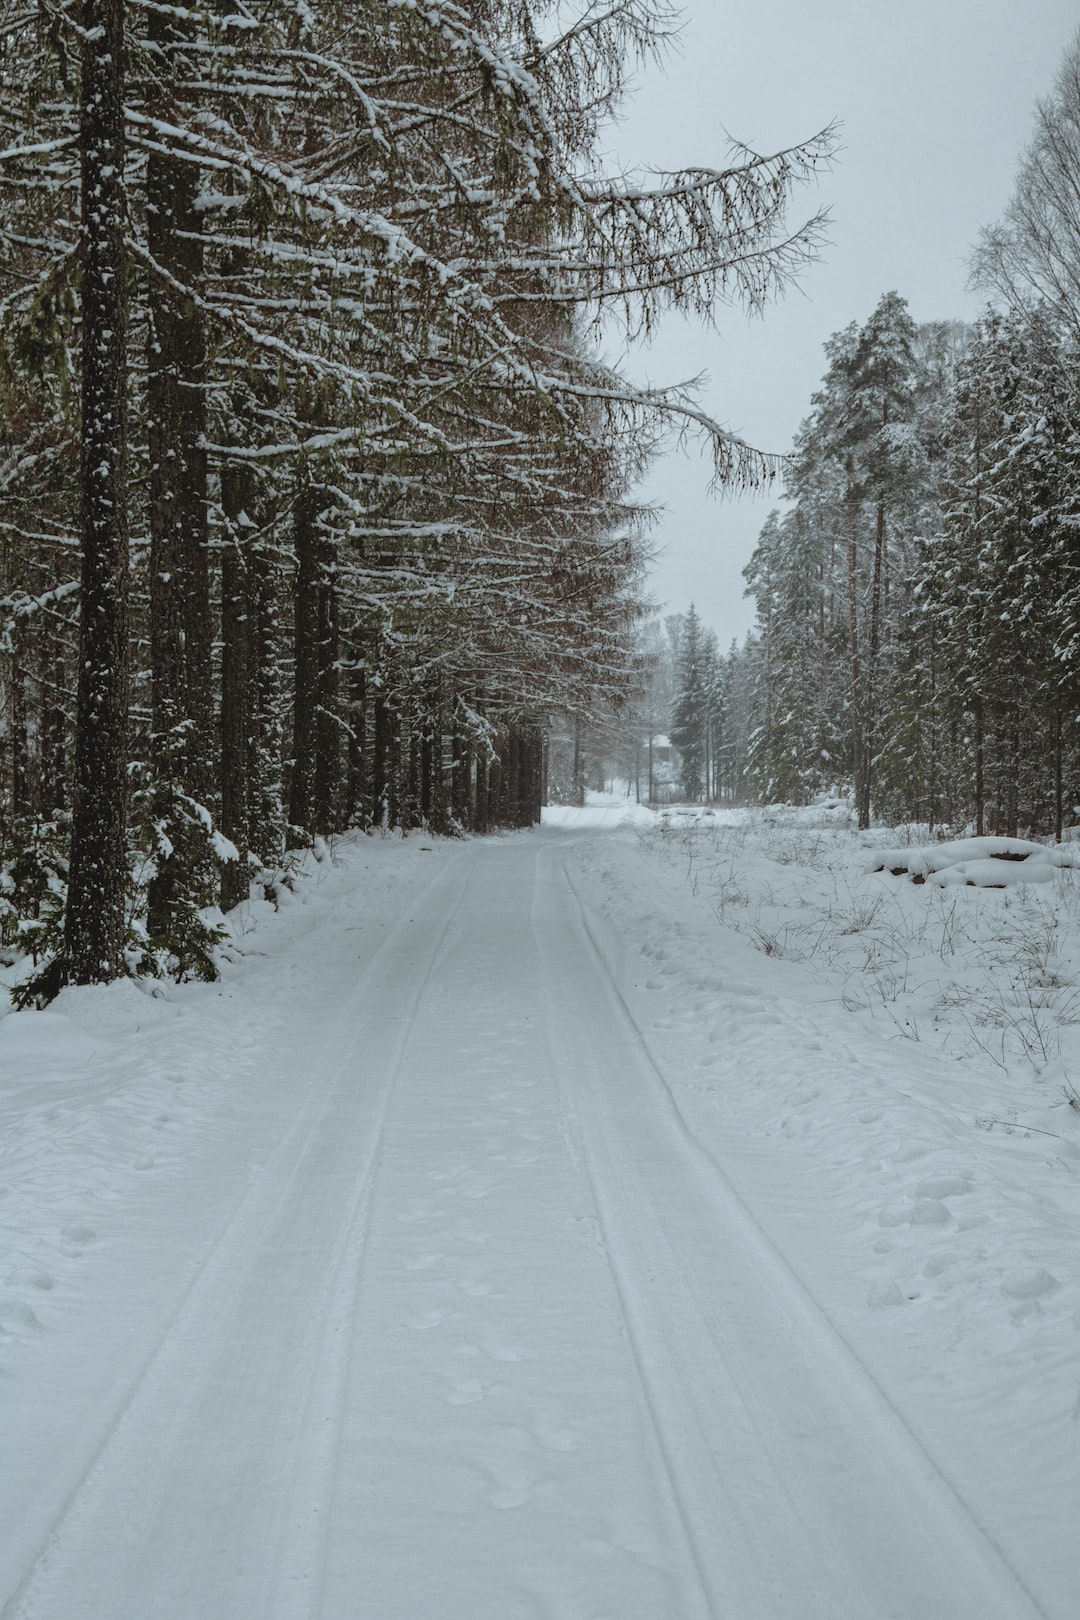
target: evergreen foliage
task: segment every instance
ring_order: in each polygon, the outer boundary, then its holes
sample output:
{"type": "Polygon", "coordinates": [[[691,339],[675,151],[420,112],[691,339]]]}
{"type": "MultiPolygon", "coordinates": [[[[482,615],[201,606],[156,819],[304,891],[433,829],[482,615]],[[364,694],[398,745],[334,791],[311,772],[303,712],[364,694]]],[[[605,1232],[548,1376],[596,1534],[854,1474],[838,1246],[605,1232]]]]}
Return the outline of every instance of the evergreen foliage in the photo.
{"type": "Polygon", "coordinates": [[[852,328],[831,341],[829,372],[801,434],[788,485],[792,508],[768,519],[746,576],[760,624],[753,647],[732,656],[763,665],[760,691],[747,722],[747,743],[758,794],[803,802],[824,791],[851,790],[860,825],[871,815],[1007,834],[1061,833],[1080,794],[1080,639],[1076,631],[1080,609],[1080,453],[1071,340],[1044,309],[988,314],[963,335],[954,327],[909,328],[889,295],[894,314],[887,377],[871,383],[871,407],[859,414],[860,356],[869,355],[883,328],[852,328]]]}
{"type": "Polygon", "coordinates": [[[600,359],[591,334],[601,316],[645,332],[672,306],[707,320],[725,300],[757,308],[816,250],[822,220],[788,223],[792,191],[829,159],[831,132],[773,156],[736,149],[728,166],[612,179],[598,162],[603,133],[639,63],[663,50],[675,18],[664,0],[626,0],[575,9],[538,0],[318,1],[278,0],[222,11],[114,0],[26,9],[0,0],[0,734],[0,850],[13,872],[32,826],[72,827],[65,934],[39,990],[136,971],[212,974],[216,906],[244,898],[252,873],[277,866],[286,847],[353,826],[424,825],[438,831],[526,824],[539,815],[548,727],[559,714],[590,720],[628,701],[638,673],[634,639],[649,548],[632,489],[649,456],[670,434],[702,434],[720,483],[752,483],[776,465],[705,416],[685,389],[642,388],[600,359]]]}

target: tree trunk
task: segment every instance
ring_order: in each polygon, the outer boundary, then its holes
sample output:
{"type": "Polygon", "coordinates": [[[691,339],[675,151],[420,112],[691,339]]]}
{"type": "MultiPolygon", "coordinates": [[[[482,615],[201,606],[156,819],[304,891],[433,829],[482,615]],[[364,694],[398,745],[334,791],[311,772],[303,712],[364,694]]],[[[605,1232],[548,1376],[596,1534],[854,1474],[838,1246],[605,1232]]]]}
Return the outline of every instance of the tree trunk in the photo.
{"type": "Polygon", "coordinates": [[[387,829],[397,823],[399,811],[397,784],[397,749],[396,722],[386,699],[385,684],[381,682],[376,691],[374,705],[373,771],[372,792],[373,797],[372,814],[374,823],[387,829]]]}
{"type": "Polygon", "coordinates": [[[221,737],[220,762],[221,830],[238,850],[240,861],[224,863],[221,876],[221,905],[225,911],[247,897],[250,875],[248,856],[251,816],[251,691],[253,626],[246,531],[251,526],[250,513],[254,492],[252,475],[246,468],[225,466],[221,470],[221,500],[226,532],[221,558],[221,737]]]}
{"type": "Polygon", "coordinates": [[[985,834],[985,780],[984,757],[984,711],[981,698],[975,700],[974,709],[975,800],[975,824],[977,837],[985,834]]]}
{"type": "Polygon", "coordinates": [[[346,825],[366,827],[371,823],[367,805],[366,730],[366,672],[362,667],[351,672],[348,706],[347,772],[346,795],[346,825]]]}
{"type": "MultiPolygon", "coordinates": [[[[200,175],[193,163],[166,152],[148,153],[146,179],[148,249],[164,275],[150,277],[147,396],[150,473],[151,600],[155,765],[168,781],[207,806],[214,801],[212,650],[208,548],[206,426],[206,346],[204,317],[194,297],[177,289],[198,290],[203,274],[202,216],[196,206],[200,175]]],[[[195,28],[187,19],[150,10],[147,27],[164,93],[158,111],[166,119],[176,114],[171,90],[186,70],[182,47],[195,28]]]]}
{"type": "Polygon", "coordinates": [[[478,834],[485,834],[490,828],[491,782],[492,762],[486,746],[481,754],[477,755],[476,764],[473,827],[478,834]]]}
{"type": "Polygon", "coordinates": [[[451,812],[453,820],[461,829],[469,829],[472,823],[470,799],[471,775],[471,747],[463,730],[455,729],[452,740],[451,801],[451,812]]]}
{"type": "Polygon", "coordinates": [[[582,753],[582,721],[580,715],[576,715],[574,723],[574,745],[572,794],[574,804],[580,807],[585,804],[585,784],[582,753]]]}
{"type": "Polygon", "coordinates": [[[853,722],[852,741],[856,807],[858,826],[864,831],[869,825],[870,772],[868,754],[868,743],[865,733],[864,694],[862,688],[858,627],[857,596],[857,511],[854,501],[847,501],[847,573],[849,668],[853,722]]]}
{"type": "Polygon", "coordinates": [[[328,835],[341,830],[342,768],[344,733],[340,722],[339,705],[340,678],[339,665],[339,630],[336,570],[330,544],[324,537],[316,535],[316,552],[319,575],[317,597],[318,623],[317,659],[317,694],[318,702],[316,735],[317,753],[315,780],[314,825],[318,833],[328,835]]]}
{"type": "Polygon", "coordinates": [[[249,783],[249,846],[267,864],[280,856],[283,839],[282,761],[283,737],[278,651],[278,581],[273,554],[258,540],[249,549],[249,603],[253,615],[250,642],[252,660],[249,783]]]}
{"type": "Polygon", "coordinates": [[[42,812],[51,819],[67,805],[67,753],[68,721],[64,701],[67,671],[61,636],[54,634],[51,638],[51,682],[44,719],[42,774],[42,812]]]}
{"type": "Polygon", "coordinates": [[[25,634],[17,619],[12,635],[9,724],[11,763],[11,806],[13,818],[18,819],[28,816],[32,810],[30,782],[30,769],[27,722],[25,678],[22,660],[25,649],[25,634]]]}
{"type": "Polygon", "coordinates": [[[125,907],[128,882],[126,851],[127,725],[128,720],[126,354],[127,333],[124,162],[124,0],[83,0],[80,127],[82,347],[82,421],[80,454],[82,582],[72,842],[61,979],[76,984],[106,982],[124,974],[125,907]]]}
{"type": "Polygon", "coordinates": [[[304,845],[314,830],[318,749],[320,586],[317,534],[317,503],[315,493],[305,485],[297,496],[294,518],[294,551],[296,563],[294,618],[293,743],[289,802],[290,842],[304,845]]]}
{"type": "Polygon", "coordinates": [[[1062,716],[1060,708],[1055,706],[1053,714],[1053,761],[1054,783],[1054,832],[1055,840],[1060,843],[1063,835],[1063,758],[1062,735],[1062,716]]]}

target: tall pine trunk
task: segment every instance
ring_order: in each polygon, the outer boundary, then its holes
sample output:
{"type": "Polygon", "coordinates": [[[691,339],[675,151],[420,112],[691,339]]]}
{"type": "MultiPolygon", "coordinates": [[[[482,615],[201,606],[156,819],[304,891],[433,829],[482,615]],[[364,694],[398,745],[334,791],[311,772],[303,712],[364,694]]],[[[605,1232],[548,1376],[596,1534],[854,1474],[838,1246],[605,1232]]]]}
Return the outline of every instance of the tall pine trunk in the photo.
{"type": "Polygon", "coordinates": [[[251,693],[252,710],[249,743],[249,846],[264,863],[272,863],[282,852],[284,823],[282,780],[283,726],[279,668],[279,583],[273,552],[259,539],[248,548],[250,610],[252,614],[250,647],[252,660],[251,693]]]}
{"type": "Polygon", "coordinates": [[[223,833],[236,846],[240,860],[224,864],[221,876],[221,906],[226,910],[247,897],[249,880],[248,856],[251,820],[252,708],[253,621],[247,531],[251,524],[249,509],[253,501],[254,481],[248,468],[225,465],[221,471],[221,502],[226,531],[221,557],[221,597],[220,822],[223,833]]]}
{"type": "MultiPolygon", "coordinates": [[[[146,157],[147,247],[161,274],[151,274],[148,290],[147,406],[150,471],[151,753],[154,784],[153,818],[165,834],[148,896],[149,937],[175,948],[197,910],[215,898],[214,864],[204,824],[185,801],[185,796],[209,808],[215,803],[211,625],[208,550],[204,318],[195,296],[203,275],[202,218],[196,207],[199,173],[193,163],[168,151],[154,150],[146,157]]],[[[186,17],[152,10],[146,27],[161,90],[156,112],[167,121],[176,122],[176,91],[189,71],[183,50],[195,27],[186,17]]]]}
{"type": "Polygon", "coordinates": [[[294,550],[296,562],[294,617],[293,743],[289,806],[290,842],[303,844],[314,829],[318,750],[320,589],[317,525],[317,498],[306,484],[297,496],[294,518],[294,550]]]}
{"type": "Polygon", "coordinates": [[[106,982],[123,975],[127,882],[126,841],[128,685],[127,617],[128,559],[126,405],[126,300],[124,94],[124,0],[84,0],[82,15],[81,101],[79,142],[81,195],[82,407],[80,460],[82,569],[72,842],[61,979],[76,984],[106,982]]]}

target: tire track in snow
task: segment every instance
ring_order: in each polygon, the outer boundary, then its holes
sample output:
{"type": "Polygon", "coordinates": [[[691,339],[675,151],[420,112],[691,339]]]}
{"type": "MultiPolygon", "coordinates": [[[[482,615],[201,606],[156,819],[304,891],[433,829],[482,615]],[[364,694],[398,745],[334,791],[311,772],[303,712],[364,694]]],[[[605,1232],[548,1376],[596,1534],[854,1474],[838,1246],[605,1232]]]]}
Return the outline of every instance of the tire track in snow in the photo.
{"type": "MultiPolygon", "coordinates": [[[[317,1614],[318,1588],[294,1582],[278,1601],[289,1548],[300,1544],[305,1561],[319,1560],[322,1512],[313,1511],[306,1526],[296,1527],[297,1473],[309,1493],[321,1475],[330,1491],[336,1425],[329,1416],[314,1436],[307,1430],[319,1401],[333,1407],[347,1355],[346,1347],[327,1353],[328,1336],[341,1340],[356,1311],[354,1292],[344,1301],[334,1296],[352,1252],[376,1165],[382,1123],[407,1042],[411,1019],[447,932],[467,889],[472,872],[459,873],[464,851],[409,899],[409,911],[419,911],[441,884],[451,890],[442,923],[424,937],[421,972],[402,1015],[389,1021],[395,1036],[368,1131],[369,1148],[338,1234],[315,1345],[307,1345],[309,1372],[301,1396],[304,1418],[295,1429],[291,1466],[277,1495],[276,1536],[263,1549],[265,1568],[275,1571],[272,1581],[256,1577],[261,1599],[251,1605],[211,1574],[206,1583],[218,1607],[194,1606],[182,1582],[172,1590],[154,1574],[149,1609],[123,1575],[124,1540],[134,1561],[141,1555],[130,1522],[133,1513],[147,1513],[158,1486],[156,1458],[149,1456],[147,1434],[162,1426],[157,1414],[183,1412],[200,1370],[199,1355],[221,1317],[230,1278],[248,1277],[270,1231],[284,1237],[290,1200],[307,1184],[351,1064],[366,1059],[351,1028],[365,1003],[376,998],[380,1028],[386,1025],[387,1002],[400,973],[389,964],[407,943],[412,917],[404,917],[378,945],[346,1001],[334,1017],[324,1044],[332,1053],[323,1083],[311,1082],[297,1114],[259,1174],[226,1219],[158,1335],[113,1406],[90,1451],[34,1545],[20,1550],[23,1574],[0,1608],[2,1620],[84,1616],[89,1620],[110,1620],[200,1616],[264,1614],[272,1601],[275,1618],[317,1614]],[[107,1599],[83,1572],[88,1557],[107,1564],[93,1575],[116,1583],[116,1596],[107,1599]],[[87,1534],[85,1520],[108,1518],[111,1487],[115,1536],[87,1534]],[[70,1590],[59,1608],[51,1591],[66,1578],[65,1551],[74,1557],[70,1590]],[[133,1499],[127,1476],[137,1476],[141,1467],[147,1489],[133,1499]]],[[[225,1348],[218,1373],[243,1352],[239,1344],[225,1348]]],[[[203,1481],[209,1486],[214,1469],[207,1467],[203,1481]]]]}
{"type": "Polygon", "coordinates": [[[641,1241],[640,1208],[636,1211],[592,1092],[591,1027],[599,1030],[601,1043],[613,1034],[604,1016],[603,998],[591,997],[588,1023],[574,1016],[570,976],[566,971],[567,917],[541,919],[552,880],[539,887],[533,918],[539,956],[549,983],[548,1002],[559,1014],[549,1021],[548,1040],[556,1060],[568,1154],[587,1187],[594,1210],[598,1241],[622,1320],[622,1329],[635,1371],[642,1416],[658,1473],[665,1480],[670,1534],[682,1542],[682,1566],[693,1571],[695,1612],[716,1620],[736,1614],[756,1619],[805,1613],[801,1596],[795,1611],[773,1602],[760,1566],[749,1553],[738,1499],[741,1493],[762,1494],[760,1485],[741,1472],[728,1478],[718,1462],[719,1451],[707,1442],[709,1423],[692,1396],[692,1375],[674,1352],[671,1317],[673,1311],[686,1340],[693,1342],[692,1360],[703,1377],[709,1379],[709,1355],[723,1348],[713,1342],[703,1354],[701,1322],[686,1319],[685,1302],[675,1311],[675,1292],[692,1293],[676,1249],[668,1243],[657,1220],[647,1258],[641,1241]],[[659,1310],[648,1302],[649,1284],[663,1278],[664,1296],[659,1310]]]}
{"type": "MultiPolygon", "coordinates": [[[[604,1240],[666,1467],[714,1614],[731,1612],[730,1575],[751,1591],[755,1573],[744,1559],[755,1543],[761,1589],[771,1539],[778,1552],[770,1591],[757,1590],[753,1613],[808,1618],[848,1611],[853,1595],[842,1583],[872,1581],[869,1590],[854,1594],[863,1617],[933,1615],[936,1620],[1014,1620],[1043,1613],[1017,1573],[756,1221],[714,1160],[694,1138],[621,993],[567,867],[563,848],[543,852],[565,904],[538,922],[538,945],[561,1010],[554,1039],[578,1102],[578,1137],[604,1240]],[[792,1361],[792,1347],[847,1429],[845,1466],[858,1467],[858,1432],[867,1455],[867,1490],[886,1493],[854,1534],[878,1540],[874,1555],[854,1546],[837,1508],[861,1511],[859,1483],[837,1490],[830,1465],[816,1483],[814,1445],[804,1447],[797,1400],[770,1412],[770,1379],[792,1361]],[[576,978],[567,969],[566,931],[576,932],[602,976],[602,992],[582,998],[580,963],[576,978]],[[776,1367],[752,1368],[756,1352],[768,1363],[767,1347],[740,1342],[740,1335],[771,1320],[777,1341],[776,1367]],[[729,1509],[742,1521],[740,1536],[725,1547],[709,1515],[729,1509]],[[773,1521],[764,1536],[738,1499],[748,1489],[773,1521]],[[753,1272],[768,1310],[755,1307],[746,1281],[753,1272]],[[886,1459],[899,1480],[893,1489],[875,1451],[886,1459]],[[602,1014],[605,1002],[616,1016],[617,1036],[602,1014]],[[888,1573],[874,1592],[875,1566],[888,1573]],[[887,1582],[899,1582],[894,1608],[887,1582]],[[927,1576],[921,1567],[928,1559],[939,1570],[927,1576]],[[600,1032],[622,1049],[613,1055],[600,1032]],[[741,1268],[736,1299],[729,1294],[741,1268]]],[[[829,1435],[817,1433],[818,1451],[829,1435]]]]}
{"type": "Polygon", "coordinates": [[[272,1620],[317,1620],[322,1613],[326,1545],[331,1523],[330,1505],[336,1493],[344,1406],[352,1339],[358,1314],[368,1219],[378,1172],[386,1125],[415,1020],[448,933],[464,901],[473,874],[469,871],[431,945],[422,974],[418,975],[407,1013],[401,1019],[367,1157],[342,1231],[332,1275],[329,1305],[302,1410],[290,1490],[289,1516],[295,1525],[281,1524],[281,1544],[289,1549],[290,1558],[277,1554],[269,1614],[272,1620]],[[289,1573],[289,1565],[297,1563],[313,1574],[289,1573]],[[303,1515],[299,1527],[295,1523],[299,1507],[303,1515]]]}

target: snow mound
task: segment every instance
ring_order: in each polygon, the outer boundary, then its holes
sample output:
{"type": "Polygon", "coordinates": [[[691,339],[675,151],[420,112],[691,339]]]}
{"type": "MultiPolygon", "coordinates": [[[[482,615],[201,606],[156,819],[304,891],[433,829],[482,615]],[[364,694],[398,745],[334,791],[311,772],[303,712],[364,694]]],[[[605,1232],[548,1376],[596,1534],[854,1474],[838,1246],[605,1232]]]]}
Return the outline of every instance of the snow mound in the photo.
{"type": "Polygon", "coordinates": [[[883,849],[876,851],[869,870],[873,872],[889,871],[893,876],[909,875],[916,885],[930,881],[939,886],[957,886],[1005,888],[1022,884],[1050,882],[1055,867],[1069,867],[1080,863],[1071,851],[1061,846],[1049,846],[1018,838],[994,837],[972,837],[938,844],[883,849]]]}
{"type": "Polygon", "coordinates": [[[940,887],[961,886],[985,888],[1004,888],[1034,883],[1052,882],[1054,868],[1051,862],[1035,858],[1021,863],[999,858],[988,858],[960,862],[930,874],[928,881],[940,887]]]}

